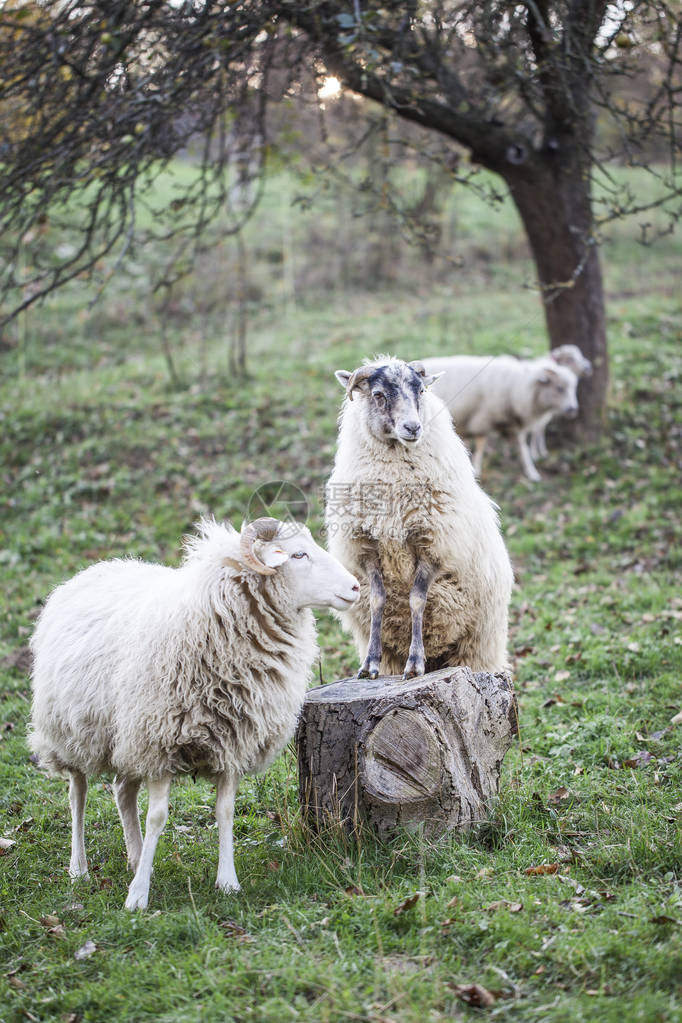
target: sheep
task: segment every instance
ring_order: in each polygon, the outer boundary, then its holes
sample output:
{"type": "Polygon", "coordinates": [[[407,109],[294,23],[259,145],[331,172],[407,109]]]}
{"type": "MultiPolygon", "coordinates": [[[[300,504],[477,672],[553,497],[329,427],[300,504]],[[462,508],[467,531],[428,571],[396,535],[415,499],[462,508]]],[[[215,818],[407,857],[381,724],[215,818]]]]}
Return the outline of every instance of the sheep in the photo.
{"type": "Polygon", "coordinates": [[[559,412],[572,416],[577,415],[576,376],[571,370],[548,359],[522,360],[504,354],[493,358],[466,355],[424,359],[427,372],[442,374],[433,391],[446,403],[459,433],[474,440],[473,462],[476,473],[480,478],[483,454],[488,434],[494,430],[514,433],[518,443],[523,468],[527,479],[537,483],[541,477],[534,463],[529,446],[529,437],[537,430],[544,427],[551,417],[559,412]]]}
{"type": "MultiPolygon", "coordinates": [[[[579,380],[592,374],[592,362],[584,356],[578,346],[573,344],[564,344],[550,350],[548,358],[572,371],[579,380]]],[[[530,439],[530,448],[533,458],[547,457],[547,450],[545,436],[545,423],[541,423],[532,431],[530,439]]]]}
{"type": "Polygon", "coordinates": [[[358,597],[358,582],[299,525],[261,517],[238,531],[207,518],[199,523],[196,534],[186,540],[184,561],[178,569],[124,558],[94,564],[55,589],[46,602],[31,641],[34,656],[31,746],[49,772],[68,775],[72,822],[71,877],[87,876],[83,818],[88,777],[115,772],[114,793],[123,828],[129,864],[135,873],[124,905],[130,910],[147,908],[154,851],[167,820],[170,781],[180,774],[204,775],[215,781],[219,852],[216,887],[227,892],[240,890],[233,860],[232,827],[235,795],[241,776],[265,769],[293,734],[317,649],[312,606],[348,609],[358,597]],[[149,802],[143,842],[136,799],[143,779],[148,786],[149,802]]]}
{"type": "Polygon", "coordinates": [[[428,374],[423,364],[382,356],[351,372],[340,370],[334,374],[347,393],[340,413],[338,443],[334,466],[326,488],[325,524],[329,551],[360,579],[360,598],[340,615],[343,624],[352,634],[362,661],[357,677],[377,678],[380,670],[410,678],[447,666],[468,665],[474,670],[506,670],[508,610],[512,585],[512,568],[499,528],[495,506],[477,483],[465,447],[457,436],[444,404],[429,388],[438,377],[428,374]]]}

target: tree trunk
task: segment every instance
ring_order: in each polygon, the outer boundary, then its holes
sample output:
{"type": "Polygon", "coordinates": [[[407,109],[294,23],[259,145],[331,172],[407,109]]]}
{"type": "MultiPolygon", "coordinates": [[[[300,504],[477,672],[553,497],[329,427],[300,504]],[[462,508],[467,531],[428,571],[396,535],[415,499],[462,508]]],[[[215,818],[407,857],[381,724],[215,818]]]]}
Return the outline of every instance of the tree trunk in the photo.
{"type": "Polygon", "coordinates": [[[590,184],[588,170],[580,165],[559,166],[559,153],[533,164],[505,170],[504,175],[528,236],[541,288],[551,348],[568,343],[576,344],[593,363],[593,374],[580,382],[578,393],[579,402],[578,433],[585,439],[592,440],[599,436],[603,423],[608,383],[608,364],[604,294],[598,246],[594,243],[590,184]]]}
{"type": "Polygon", "coordinates": [[[488,817],[491,801],[498,791],[501,763],[518,730],[517,708],[511,681],[507,676],[473,672],[467,667],[447,668],[407,682],[398,677],[385,677],[370,681],[351,678],[312,689],[307,695],[297,733],[300,801],[305,822],[314,829],[337,822],[352,830],[362,821],[380,836],[390,835],[397,828],[423,826],[426,835],[434,836],[454,828],[465,828],[488,817]]]}

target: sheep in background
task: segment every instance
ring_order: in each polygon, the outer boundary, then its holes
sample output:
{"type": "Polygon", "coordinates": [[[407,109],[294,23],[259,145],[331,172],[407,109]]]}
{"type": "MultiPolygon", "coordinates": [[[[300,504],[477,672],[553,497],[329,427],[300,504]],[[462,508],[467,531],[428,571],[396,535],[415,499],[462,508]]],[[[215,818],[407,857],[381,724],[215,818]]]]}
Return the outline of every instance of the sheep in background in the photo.
{"type": "Polygon", "coordinates": [[[553,415],[559,413],[574,416],[578,409],[576,393],[577,379],[572,371],[548,359],[522,360],[504,354],[493,358],[469,355],[423,359],[427,373],[442,373],[433,390],[446,404],[459,433],[474,440],[473,463],[476,472],[480,477],[483,453],[488,434],[494,431],[513,433],[516,437],[525,474],[530,481],[537,482],[541,477],[534,463],[529,446],[529,439],[536,430],[542,429],[553,415]]]}
{"type": "Polygon", "coordinates": [[[444,666],[468,665],[474,670],[502,671],[507,665],[507,627],[512,578],[510,561],[500,533],[495,506],[477,484],[469,458],[443,403],[428,388],[436,379],[418,362],[408,363],[382,356],[352,372],[338,371],[335,375],[347,393],[341,410],[336,463],[327,485],[325,518],[330,552],[360,579],[360,599],[340,617],[351,632],[363,661],[358,677],[376,678],[381,670],[409,678],[444,666]]]}
{"type": "MultiPolygon", "coordinates": [[[[578,346],[573,344],[565,344],[552,349],[549,353],[548,359],[572,371],[579,380],[592,374],[592,362],[584,356],[578,346]]],[[[547,450],[545,436],[545,430],[547,423],[543,423],[535,428],[530,437],[530,447],[531,453],[534,458],[547,456],[547,450]]]]}
{"type": "Polygon", "coordinates": [[[230,526],[203,519],[195,536],[187,540],[184,562],[178,569],[132,560],[100,561],[53,591],[40,616],[31,643],[34,655],[31,747],[50,772],[69,775],[72,822],[71,876],[87,876],[83,819],[88,777],[115,771],[114,792],[123,827],[129,863],[135,873],[125,905],[127,909],[146,908],[156,843],[167,821],[170,782],[177,774],[201,774],[215,780],[219,842],[218,889],[239,890],[233,859],[232,825],[235,794],[241,776],[265,769],[293,734],[317,650],[313,606],[348,609],[358,597],[358,583],[338,562],[315,543],[306,527],[260,518],[237,532],[230,526]],[[150,797],[144,842],[140,830],[136,795],[145,779],[150,797]]]}

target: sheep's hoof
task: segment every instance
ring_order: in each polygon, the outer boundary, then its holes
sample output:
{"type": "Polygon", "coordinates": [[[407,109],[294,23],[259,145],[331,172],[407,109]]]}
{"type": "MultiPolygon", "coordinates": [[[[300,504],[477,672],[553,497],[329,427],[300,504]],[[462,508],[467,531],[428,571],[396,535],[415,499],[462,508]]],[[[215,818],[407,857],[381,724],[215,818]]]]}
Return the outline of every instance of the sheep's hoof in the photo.
{"type": "Polygon", "coordinates": [[[125,903],[125,908],[130,911],[139,910],[137,909],[144,910],[147,908],[148,900],[148,891],[134,892],[132,885],[125,903]]]}
{"type": "Polygon", "coordinates": [[[216,889],[227,894],[240,892],[241,887],[236,877],[233,879],[224,881],[216,880],[215,885],[216,889]]]}
{"type": "Polygon", "coordinates": [[[424,675],[425,673],[425,665],[423,662],[410,659],[407,663],[403,675],[403,679],[407,680],[424,675]]]}
{"type": "Polygon", "coordinates": [[[379,668],[370,664],[368,665],[364,665],[358,670],[357,677],[360,679],[368,679],[373,680],[379,677],[379,668]]]}

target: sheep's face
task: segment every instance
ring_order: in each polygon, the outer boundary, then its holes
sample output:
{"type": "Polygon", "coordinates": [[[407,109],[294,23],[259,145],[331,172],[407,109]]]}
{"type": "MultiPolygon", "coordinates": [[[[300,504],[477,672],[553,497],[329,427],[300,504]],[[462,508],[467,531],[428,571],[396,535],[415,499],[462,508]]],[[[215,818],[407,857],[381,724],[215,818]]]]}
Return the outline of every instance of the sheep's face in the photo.
{"type": "Polygon", "coordinates": [[[592,364],[590,360],[585,357],[577,345],[571,344],[566,344],[553,349],[550,354],[556,363],[570,370],[580,379],[586,376],[591,376],[592,372],[592,364]]]}
{"type": "Polygon", "coordinates": [[[538,412],[555,411],[573,417],[577,414],[578,406],[576,393],[577,379],[574,373],[566,368],[559,365],[555,367],[544,367],[537,377],[535,392],[535,404],[538,412]]]}
{"type": "Polygon", "coordinates": [[[357,397],[362,403],[366,427],[374,438],[388,444],[397,442],[406,447],[416,446],[422,438],[424,427],[424,394],[427,387],[436,380],[437,376],[427,375],[422,363],[406,363],[396,359],[392,359],[385,364],[367,365],[353,372],[337,371],[335,375],[346,391],[350,401],[357,397]]]}
{"type": "Polygon", "coordinates": [[[274,541],[268,544],[264,556],[277,564],[277,575],[286,585],[297,607],[332,607],[340,611],[348,609],[359,597],[359,583],[335,558],[316,543],[307,527],[294,522],[282,524],[274,541]]]}

